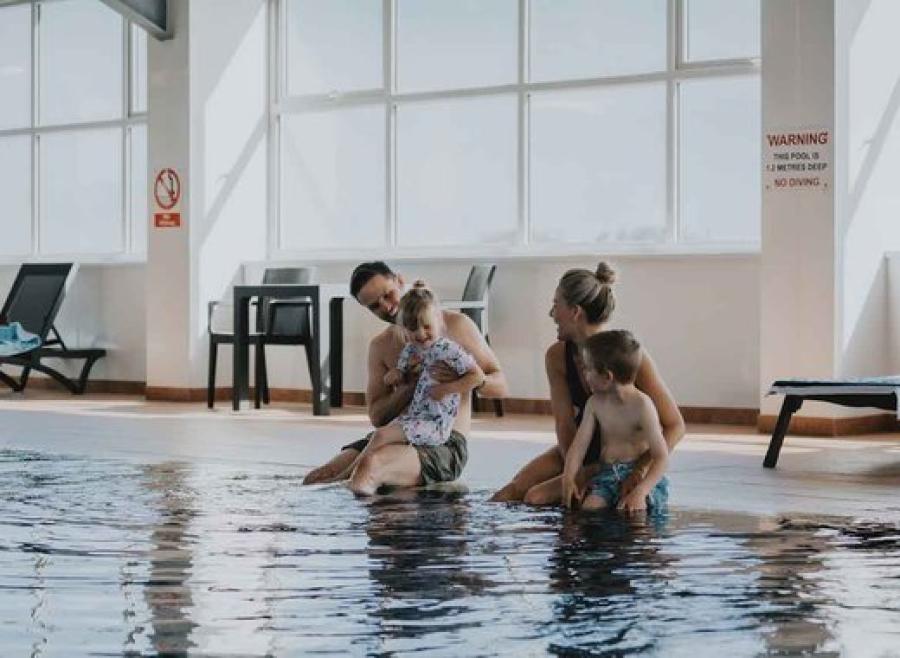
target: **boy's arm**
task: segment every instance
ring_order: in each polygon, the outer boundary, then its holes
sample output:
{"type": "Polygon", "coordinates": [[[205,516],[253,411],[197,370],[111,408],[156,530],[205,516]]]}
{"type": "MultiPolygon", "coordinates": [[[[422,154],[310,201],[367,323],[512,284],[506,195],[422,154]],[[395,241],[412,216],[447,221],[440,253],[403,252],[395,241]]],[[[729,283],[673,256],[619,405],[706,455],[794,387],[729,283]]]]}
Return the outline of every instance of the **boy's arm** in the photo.
{"type": "Polygon", "coordinates": [[[649,469],[633,490],[623,497],[619,505],[619,509],[626,511],[644,510],[646,498],[657,483],[661,480],[665,473],[668,465],[669,451],[667,443],[663,434],[655,407],[649,398],[645,398],[641,415],[641,423],[648,441],[649,447],[647,453],[651,461],[649,469]]]}
{"type": "Polygon", "coordinates": [[[594,409],[593,398],[589,398],[586,404],[582,421],[578,428],[566,454],[564,468],[562,476],[563,500],[564,505],[571,508],[573,499],[577,493],[576,476],[581,468],[590,443],[594,434],[597,422],[594,409]]]}

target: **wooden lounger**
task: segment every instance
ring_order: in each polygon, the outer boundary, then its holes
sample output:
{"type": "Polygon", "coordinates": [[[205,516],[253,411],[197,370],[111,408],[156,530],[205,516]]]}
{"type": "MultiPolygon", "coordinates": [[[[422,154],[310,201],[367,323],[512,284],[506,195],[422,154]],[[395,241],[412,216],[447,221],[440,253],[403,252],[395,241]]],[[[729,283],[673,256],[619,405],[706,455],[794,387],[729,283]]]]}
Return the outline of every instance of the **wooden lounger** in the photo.
{"type": "Polygon", "coordinates": [[[849,407],[873,407],[898,413],[898,399],[900,399],[900,376],[888,376],[869,378],[850,378],[843,380],[806,380],[798,379],[778,380],[770,386],[769,394],[784,395],[784,400],[763,464],[767,468],[775,468],[792,415],[799,410],[805,400],[822,401],[849,407]]]}

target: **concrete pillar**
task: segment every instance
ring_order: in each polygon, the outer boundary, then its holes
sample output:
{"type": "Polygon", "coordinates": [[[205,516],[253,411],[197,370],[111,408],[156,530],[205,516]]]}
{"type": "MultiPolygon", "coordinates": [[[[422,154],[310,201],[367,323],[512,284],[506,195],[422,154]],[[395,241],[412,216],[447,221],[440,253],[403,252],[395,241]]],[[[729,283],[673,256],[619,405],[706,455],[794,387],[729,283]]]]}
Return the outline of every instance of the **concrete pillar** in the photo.
{"type": "MultiPolygon", "coordinates": [[[[207,364],[206,302],[227,296],[229,285],[242,279],[242,262],[265,259],[267,248],[267,56],[267,2],[258,0],[170,0],[173,39],[162,42],[149,40],[149,141],[151,209],[147,272],[147,396],[159,399],[203,399],[207,364]],[[172,167],[181,179],[180,225],[155,226],[154,214],[164,210],[154,203],[153,188],[157,172],[172,167]]],[[[229,374],[230,361],[222,359],[219,370],[229,374]]]]}
{"type": "MultiPolygon", "coordinates": [[[[789,377],[836,378],[852,375],[889,374],[885,252],[900,248],[900,235],[895,218],[900,205],[896,175],[900,161],[900,144],[895,126],[900,96],[900,46],[888,26],[900,19],[900,5],[890,0],[764,0],[762,15],[762,103],[764,167],[772,162],[771,136],[782,134],[828,134],[828,145],[802,146],[788,151],[818,153],[828,170],[786,172],[787,179],[820,176],[817,185],[776,185],[772,171],[764,174],[762,230],[760,359],[762,392],[776,379],[789,377]]],[[[805,403],[793,426],[803,432],[831,434],[875,429],[885,419],[872,410],[853,410],[820,403],[805,403]],[[860,416],[874,417],[874,422],[860,422],[860,416]]],[[[762,398],[760,426],[770,428],[781,400],[762,398]]]]}

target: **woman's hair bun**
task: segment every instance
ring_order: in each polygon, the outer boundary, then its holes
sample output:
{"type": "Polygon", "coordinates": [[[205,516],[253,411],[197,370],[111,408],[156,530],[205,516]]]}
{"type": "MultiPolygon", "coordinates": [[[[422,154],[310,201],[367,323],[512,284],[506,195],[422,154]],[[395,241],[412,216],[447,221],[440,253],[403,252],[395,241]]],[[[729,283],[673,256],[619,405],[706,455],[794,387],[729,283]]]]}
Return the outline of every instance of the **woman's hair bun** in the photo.
{"type": "Polygon", "coordinates": [[[598,265],[594,275],[601,284],[612,285],[616,280],[616,272],[609,264],[602,260],[598,265]]]}
{"type": "Polygon", "coordinates": [[[423,280],[419,279],[413,282],[413,288],[428,288],[428,287],[427,283],[423,280]]]}

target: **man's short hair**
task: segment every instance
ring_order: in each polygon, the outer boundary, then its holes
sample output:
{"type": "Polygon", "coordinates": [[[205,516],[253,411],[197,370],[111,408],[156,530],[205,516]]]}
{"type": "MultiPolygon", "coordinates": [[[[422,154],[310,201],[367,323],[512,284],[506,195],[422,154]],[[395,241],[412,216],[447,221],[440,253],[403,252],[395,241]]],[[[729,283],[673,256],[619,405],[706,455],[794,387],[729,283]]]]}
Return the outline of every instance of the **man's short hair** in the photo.
{"type": "Polygon", "coordinates": [[[396,278],[396,275],[386,263],[382,261],[372,261],[359,264],[354,270],[350,279],[350,291],[352,296],[356,299],[359,292],[374,276],[379,275],[396,278]]]}
{"type": "Polygon", "coordinates": [[[634,381],[641,362],[641,345],[629,331],[623,330],[602,331],[587,338],[583,348],[585,358],[593,368],[599,372],[607,371],[611,373],[616,381],[622,384],[630,383],[634,381]]]}

